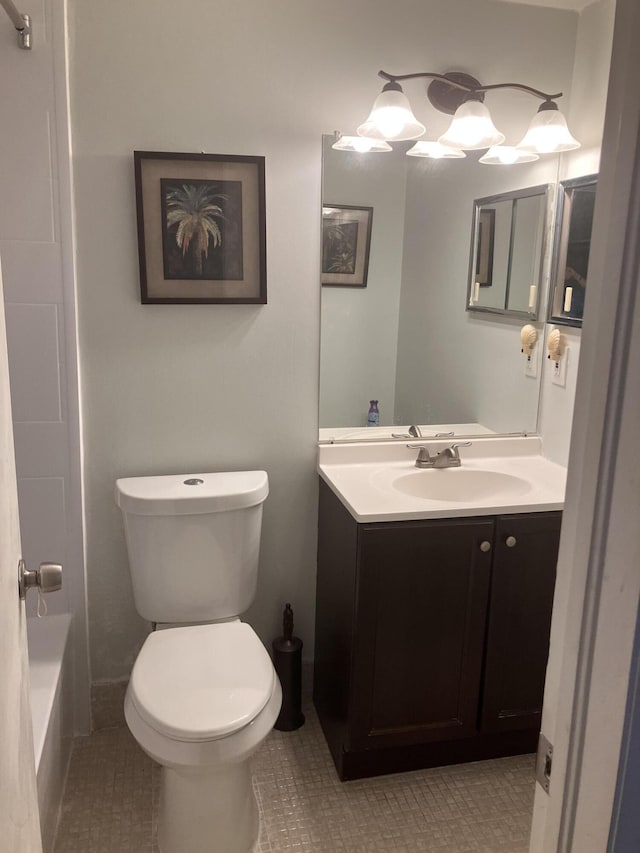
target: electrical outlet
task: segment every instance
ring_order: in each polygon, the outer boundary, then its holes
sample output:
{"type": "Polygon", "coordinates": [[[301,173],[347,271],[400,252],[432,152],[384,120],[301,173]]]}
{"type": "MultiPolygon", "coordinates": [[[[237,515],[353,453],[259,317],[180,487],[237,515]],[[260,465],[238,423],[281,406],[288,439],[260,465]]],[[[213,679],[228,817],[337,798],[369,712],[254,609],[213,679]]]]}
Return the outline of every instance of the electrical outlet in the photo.
{"type": "Polygon", "coordinates": [[[533,352],[530,356],[525,356],[525,370],[524,368],[525,375],[531,378],[537,378],[538,372],[538,358],[537,353],[533,352]]]}
{"type": "Polygon", "coordinates": [[[552,362],[551,381],[560,387],[565,387],[566,385],[567,370],[569,359],[569,349],[567,346],[558,362],[552,362]]]}

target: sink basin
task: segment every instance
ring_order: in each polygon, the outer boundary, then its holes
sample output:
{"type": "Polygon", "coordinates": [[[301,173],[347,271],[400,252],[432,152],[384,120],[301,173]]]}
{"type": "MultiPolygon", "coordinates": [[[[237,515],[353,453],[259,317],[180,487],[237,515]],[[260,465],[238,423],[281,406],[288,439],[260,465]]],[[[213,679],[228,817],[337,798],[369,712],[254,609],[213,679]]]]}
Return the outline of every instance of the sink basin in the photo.
{"type": "Polygon", "coordinates": [[[435,501],[458,502],[470,503],[494,498],[507,499],[516,498],[526,494],[531,488],[529,482],[516,476],[496,471],[460,468],[434,469],[417,470],[400,476],[392,480],[392,488],[406,495],[435,501]]]}

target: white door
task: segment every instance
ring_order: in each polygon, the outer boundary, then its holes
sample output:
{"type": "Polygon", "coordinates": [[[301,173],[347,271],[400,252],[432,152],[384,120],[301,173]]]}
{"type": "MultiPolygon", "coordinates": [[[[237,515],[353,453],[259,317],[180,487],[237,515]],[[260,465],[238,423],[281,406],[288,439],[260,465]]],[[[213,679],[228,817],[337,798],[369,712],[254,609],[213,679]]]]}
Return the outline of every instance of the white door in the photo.
{"type": "Polygon", "coordinates": [[[3,297],[0,272],[0,849],[14,853],[40,853],[41,847],[28,681],[25,607],[18,594],[18,563],[21,553],[18,509],[3,297]]]}

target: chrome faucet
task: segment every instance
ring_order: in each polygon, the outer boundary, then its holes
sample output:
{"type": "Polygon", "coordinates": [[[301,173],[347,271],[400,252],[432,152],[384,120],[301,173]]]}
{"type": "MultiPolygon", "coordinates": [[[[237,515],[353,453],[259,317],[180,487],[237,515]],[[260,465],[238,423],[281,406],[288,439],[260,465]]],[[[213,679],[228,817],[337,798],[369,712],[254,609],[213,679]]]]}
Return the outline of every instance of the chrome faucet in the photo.
{"type": "Polygon", "coordinates": [[[412,437],[417,438],[423,438],[422,433],[419,426],[415,425],[411,425],[408,430],[408,433],[404,434],[398,434],[392,433],[392,438],[408,438],[412,437]]]}
{"type": "Polygon", "coordinates": [[[421,445],[407,445],[407,447],[414,449],[419,447],[419,452],[415,464],[417,468],[440,468],[461,467],[461,458],[459,452],[459,447],[471,446],[471,441],[460,443],[455,443],[450,446],[443,449],[434,456],[430,454],[428,447],[421,445]]]}

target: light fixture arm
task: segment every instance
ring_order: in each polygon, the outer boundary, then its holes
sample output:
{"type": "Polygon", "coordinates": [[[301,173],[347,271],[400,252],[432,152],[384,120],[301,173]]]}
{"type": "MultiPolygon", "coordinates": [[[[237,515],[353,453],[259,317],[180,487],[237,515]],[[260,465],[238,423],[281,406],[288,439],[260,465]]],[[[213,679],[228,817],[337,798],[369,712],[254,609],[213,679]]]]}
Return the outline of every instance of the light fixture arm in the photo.
{"type": "Polygon", "coordinates": [[[30,50],[32,46],[31,42],[32,30],[32,25],[30,15],[20,13],[12,0],[0,0],[0,4],[7,14],[17,31],[18,37],[18,45],[21,49],[30,50]]]}
{"type": "Polygon", "coordinates": [[[485,93],[496,89],[507,88],[524,91],[544,101],[554,101],[563,96],[562,92],[551,94],[546,93],[529,86],[522,84],[510,82],[486,85],[481,84],[475,85],[469,85],[459,81],[450,76],[432,72],[423,72],[400,75],[393,75],[381,69],[377,75],[387,81],[393,83],[404,80],[424,78],[440,81],[448,86],[470,93],[485,93]]]}

